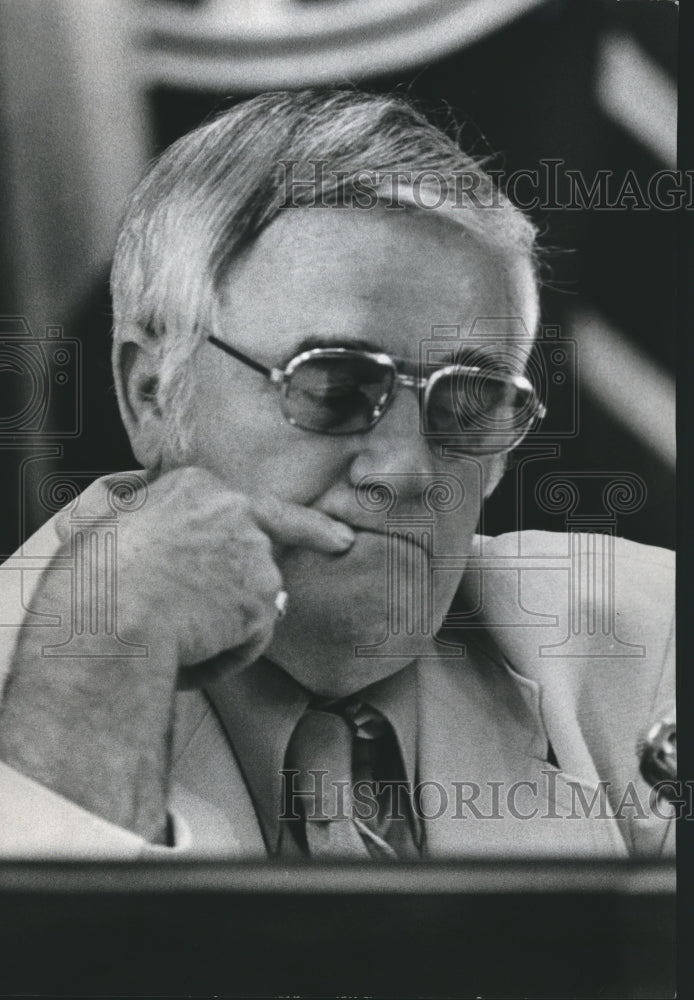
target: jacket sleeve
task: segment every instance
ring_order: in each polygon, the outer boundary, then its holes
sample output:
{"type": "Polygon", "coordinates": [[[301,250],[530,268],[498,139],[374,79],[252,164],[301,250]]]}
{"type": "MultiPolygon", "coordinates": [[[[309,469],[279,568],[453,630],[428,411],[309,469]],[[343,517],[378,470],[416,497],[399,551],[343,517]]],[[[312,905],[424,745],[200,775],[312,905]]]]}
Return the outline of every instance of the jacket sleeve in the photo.
{"type": "MultiPolygon", "coordinates": [[[[172,846],[151,845],[139,836],[87,811],[72,801],[33,780],[0,761],[0,858],[68,858],[85,860],[128,859],[151,857],[173,858],[222,851],[229,838],[226,820],[210,805],[178,785],[172,792],[170,807],[170,829],[172,846]]],[[[59,547],[59,539],[51,519],[0,567],[0,693],[5,685],[22,628],[31,625],[38,627],[45,623],[31,612],[32,598],[45,572],[49,572],[59,547]]]]}
{"type": "Polygon", "coordinates": [[[75,803],[0,762],[0,860],[71,860],[94,861],[147,859],[174,860],[207,857],[227,857],[238,854],[236,839],[228,821],[220,811],[181,785],[175,785],[170,798],[170,845],[153,845],[138,835],[87,811],[75,803]]]}

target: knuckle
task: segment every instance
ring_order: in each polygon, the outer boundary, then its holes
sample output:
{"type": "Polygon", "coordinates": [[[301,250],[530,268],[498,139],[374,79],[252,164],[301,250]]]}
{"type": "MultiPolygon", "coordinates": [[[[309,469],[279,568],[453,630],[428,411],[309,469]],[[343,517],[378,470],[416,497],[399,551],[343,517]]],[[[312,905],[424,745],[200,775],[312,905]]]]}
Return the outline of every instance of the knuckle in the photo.
{"type": "Polygon", "coordinates": [[[173,472],[177,488],[187,495],[191,494],[200,495],[203,491],[208,494],[219,489],[221,482],[215,474],[200,466],[185,466],[173,472]]]}
{"type": "MultiPolygon", "coordinates": [[[[193,466],[185,466],[174,470],[170,474],[173,481],[179,488],[186,488],[190,485],[200,480],[203,470],[193,466]]],[[[160,481],[163,484],[166,477],[161,477],[160,481]]]]}
{"type": "Polygon", "coordinates": [[[254,525],[255,523],[253,519],[250,501],[242,494],[226,490],[225,493],[225,499],[230,511],[238,518],[251,521],[254,525]]]}

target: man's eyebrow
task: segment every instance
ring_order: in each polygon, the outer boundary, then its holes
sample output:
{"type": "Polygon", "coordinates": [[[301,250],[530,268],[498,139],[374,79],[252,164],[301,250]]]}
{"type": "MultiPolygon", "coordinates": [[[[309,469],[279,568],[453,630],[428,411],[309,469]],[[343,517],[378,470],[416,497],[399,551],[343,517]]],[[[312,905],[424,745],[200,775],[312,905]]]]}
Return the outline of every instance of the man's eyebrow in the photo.
{"type": "Polygon", "coordinates": [[[344,348],[367,351],[374,353],[383,353],[383,347],[369,340],[335,336],[331,337],[323,335],[312,335],[304,338],[292,348],[290,352],[285,355],[280,363],[280,367],[284,367],[295,357],[303,352],[319,348],[344,348]]]}

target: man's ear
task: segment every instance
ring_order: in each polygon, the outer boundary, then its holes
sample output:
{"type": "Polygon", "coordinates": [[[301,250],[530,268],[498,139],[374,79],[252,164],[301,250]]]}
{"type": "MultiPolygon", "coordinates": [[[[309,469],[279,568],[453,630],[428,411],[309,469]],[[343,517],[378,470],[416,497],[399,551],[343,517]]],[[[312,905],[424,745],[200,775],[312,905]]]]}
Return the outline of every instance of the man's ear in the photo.
{"type": "Polygon", "coordinates": [[[132,340],[114,344],[113,355],[113,369],[121,415],[127,431],[135,457],[144,468],[155,469],[161,464],[166,434],[165,422],[158,401],[159,377],[159,344],[157,340],[143,335],[142,340],[132,340]]]}

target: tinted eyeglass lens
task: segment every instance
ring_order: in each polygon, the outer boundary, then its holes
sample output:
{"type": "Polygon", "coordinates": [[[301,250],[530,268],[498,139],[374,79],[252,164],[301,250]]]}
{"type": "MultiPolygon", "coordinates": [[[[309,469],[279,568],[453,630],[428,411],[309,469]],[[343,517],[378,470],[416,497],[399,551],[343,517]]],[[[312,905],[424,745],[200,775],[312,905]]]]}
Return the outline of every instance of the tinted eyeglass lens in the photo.
{"type": "Polygon", "coordinates": [[[285,388],[283,407],[286,415],[299,427],[329,434],[346,434],[360,431],[374,425],[374,411],[384,404],[392,390],[394,379],[394,371],[372,359],[356,356],[323,356],[302,361],[293,371],[285,388]]]}
{"type": "Polygon", "coordinates": [[[458,440],[467,453],[490,454],[503,451],[511,447],[523,436],[537,414],[532,390],[517,386],[501,377],[483,373],[473,374],[458,372],[442,374],[429,389],[424,423],[427,434],[458,440]]]}

